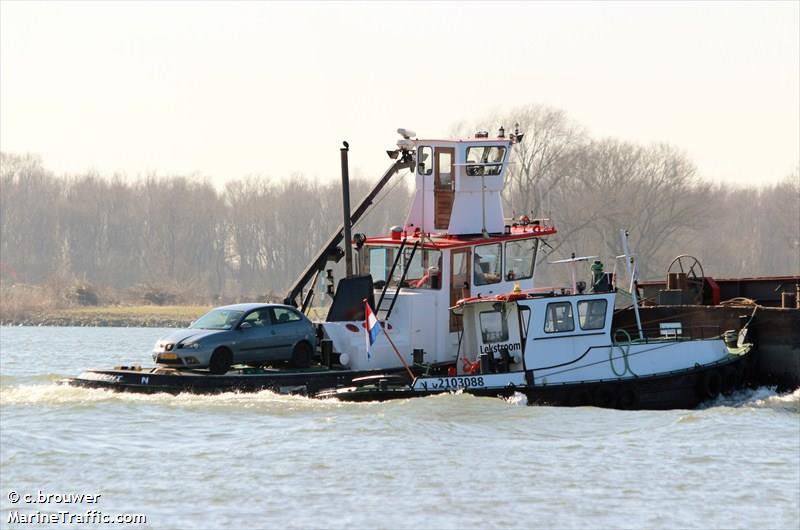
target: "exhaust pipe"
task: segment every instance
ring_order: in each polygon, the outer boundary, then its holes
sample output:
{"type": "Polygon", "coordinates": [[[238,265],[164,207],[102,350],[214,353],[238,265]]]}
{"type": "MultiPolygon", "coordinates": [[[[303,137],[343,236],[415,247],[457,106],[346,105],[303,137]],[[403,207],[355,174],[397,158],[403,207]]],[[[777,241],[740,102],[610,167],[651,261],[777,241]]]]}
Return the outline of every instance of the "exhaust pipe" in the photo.
{"type": "Polygon", "coordinates": [[[352,252],[352,243],[350,213],[349,173],[348,158],[349,145],[347,141],[343,141],[344,147],[340,148],[341,162],[342,183],[344,226],[345,273],[346,277],[351,277],[353,273],[352,252]]]}

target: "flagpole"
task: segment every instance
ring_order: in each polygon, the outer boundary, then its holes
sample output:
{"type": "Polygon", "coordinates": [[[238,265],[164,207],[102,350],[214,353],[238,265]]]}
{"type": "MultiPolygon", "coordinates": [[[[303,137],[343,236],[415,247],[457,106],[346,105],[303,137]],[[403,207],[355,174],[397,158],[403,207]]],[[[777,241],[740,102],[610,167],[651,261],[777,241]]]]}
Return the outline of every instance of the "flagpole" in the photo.
{"type": "Polygon", "coordinates": [[[409,366],[403,358],[394,343],[389,336],[384,326],[383,332],[398,357],[401,361],[412,380],[413,381],[415,377],[412,371],[409,366]]]}
{"type": "Polygon", "coordinates": [[[364,326],[366,334],[366,341],[368,360],[370,355],[370,350],[373,340],[377,340],[377,336],[373,339],[371,336],[372,325],[370,321],[372,320],[378,328],[379,332],[383,332],[410,377],[412,382],[415,378],[413,373],[394,343],[389,336],[384,325],[377,317],[370,307],[369,301],[365,298],[363,301],[365,308],[365,322],[364,326]]]}

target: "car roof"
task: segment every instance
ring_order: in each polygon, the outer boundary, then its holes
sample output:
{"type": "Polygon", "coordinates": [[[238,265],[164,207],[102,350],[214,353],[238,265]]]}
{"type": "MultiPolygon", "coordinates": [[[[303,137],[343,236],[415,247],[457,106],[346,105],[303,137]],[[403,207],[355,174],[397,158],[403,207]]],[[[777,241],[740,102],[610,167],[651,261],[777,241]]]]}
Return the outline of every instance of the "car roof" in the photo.
{"type": "Polygon", "coordinates": [[[253,302],[249,303],[243,303],[227,305],[214,308],[215,309],[231,310],[244,311],[248,311],[261,308],[272,307],[291,307],[282,304],[272,303],[260,303],[253,302]]]}

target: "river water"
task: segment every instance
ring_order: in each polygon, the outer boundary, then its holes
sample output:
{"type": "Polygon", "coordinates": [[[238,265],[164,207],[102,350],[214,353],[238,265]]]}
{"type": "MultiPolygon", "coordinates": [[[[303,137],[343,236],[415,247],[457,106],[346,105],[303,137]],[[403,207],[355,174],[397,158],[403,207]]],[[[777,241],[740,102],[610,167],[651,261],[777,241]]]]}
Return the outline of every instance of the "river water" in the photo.
{"type": "Polygon", "coordinates": [[[89,528],[93,524],[21,524],[20,514],[68,512],[88,517],[92,510],[108,515],[145,514],[146,524],[99,524],[117,528],[483,528],[487,527],[626,528],[797,528],[800,521],[800,392],[779,395],[767,387],[746,391],[694,409],[659,412],[525,406],[524,398],[505,400],[454,395],[385,403],[348,404],[263,393],[208,396],[135,395],[61,386],[56,381],[90,367],[148,363],[151,346],[165,330],[126,328],[0,328],[0,528],[89,528]],[[96,502],[27,502],[40,494],[93,494],[96,502]]]}

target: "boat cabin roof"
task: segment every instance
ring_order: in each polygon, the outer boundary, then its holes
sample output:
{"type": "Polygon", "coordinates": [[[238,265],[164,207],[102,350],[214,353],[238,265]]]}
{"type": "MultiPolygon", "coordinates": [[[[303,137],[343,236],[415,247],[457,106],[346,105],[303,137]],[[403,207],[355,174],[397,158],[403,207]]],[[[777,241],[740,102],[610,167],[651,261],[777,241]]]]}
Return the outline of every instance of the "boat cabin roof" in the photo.
{"type": "Polygon", "coordinates": [[[515,292],[504,293],[490,296],[476,296],[458,300],[451,310],[461,311],[466,306],[485,303],[508,302],[542,299],[586,297],[614,294],[614,291],[604,291],[572,293],[569,288],[541,287],[515,292]]]}
{"type": "MultiPolygon", "coordinates": [[[[434,249],[447,249],[525,239],[532,237],[548,236],[557,233],[556,227],[529,224],[525,225],[510,226],[508,233],[485,237],[479,234],[473,235],[429,234],[420,242],[421,248],[434,249]]],[[[420,232],[399,237],[390,235],[386,236],[370,237],[366,239],[365,246],[399,246],[405,238],[406,244],[414,244],[422,238],[420,232]]]]}

